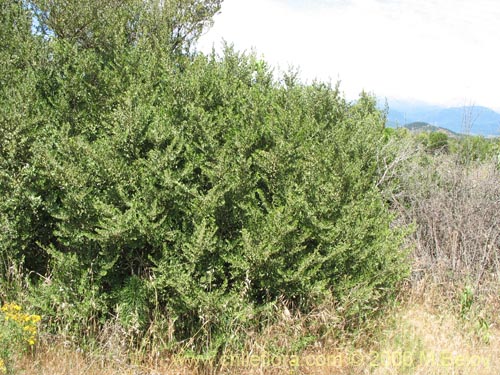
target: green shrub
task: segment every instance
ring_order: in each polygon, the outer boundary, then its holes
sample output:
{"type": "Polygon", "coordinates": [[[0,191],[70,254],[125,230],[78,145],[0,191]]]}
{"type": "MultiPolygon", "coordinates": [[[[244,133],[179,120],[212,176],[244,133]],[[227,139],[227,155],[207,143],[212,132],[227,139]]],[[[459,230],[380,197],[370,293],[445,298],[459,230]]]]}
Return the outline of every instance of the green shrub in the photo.
{"type": "Polygon", "coordinates": [[[263,61],[226,49],[224,55],[171,57],[153,42],[115,43],[112,56],[95,47],[56,37],[50,43],[50,58],[37,71],[35,105],[44,116],[38,128],[32,128],[28,144],[30,155],[20,174],[9,170],[5,173],[21,182],[17,190],[1,187],[10,204],[1,206],[1,216],[10,228],[10,239],[1,249],[8,255],[23,248],[27,270],[44,276],[38,280],[34,276],[33,299],[56,331],[67,330],[80,336],[88,334],[112,314],[123,317],[120,323],[143,332],[158,310],[171,319],[177,340],[192,338],[198,344],[220,345],[234,326],[259,323],[259,312],[281,298],[297,309],[307,312],[332,295],[340,303],[356,295],[356,303],[344,308],[353,322],[369,318],[394,291],[395,287],[408,272],[405,254],[401,247],[403,232],[391,226],[393,218],[377,186],[385,139],[384,118],[373,98],[363,93],[355,104],[344,101],[337,87],[319,83],[305,85],[289,80],[282,85],[263,61]],[[13,226],[17,216],[31,218],[13,226]]]}
{"type": "Polygon", "coordinates": [[[453,152],[457,154],[460,162],[466,165],[474,162],[478,162],[482,163],[491,161],[497,158],[500,148],[497,140],[493,138],[491,139],[480,136],[467,136],[454,143],[453,152]]]}
{"type": "Polygon", "coordinates": [[[448,146],[449,138],[447,134],[440,132],[431,132],[428,136],[428,140],[427,149],[430,151],[446,151],[448,150],[448,146]]]}

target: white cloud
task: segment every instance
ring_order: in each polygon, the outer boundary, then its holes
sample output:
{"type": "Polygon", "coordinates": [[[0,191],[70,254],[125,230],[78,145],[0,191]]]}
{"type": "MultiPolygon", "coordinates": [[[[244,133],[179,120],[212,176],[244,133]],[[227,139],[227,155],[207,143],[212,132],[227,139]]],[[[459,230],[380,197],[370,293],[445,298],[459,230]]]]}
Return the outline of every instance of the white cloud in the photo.
{"type": "Polygon", "coordinates": [[[349,98],[354,98],[363,89],[373,92],[379,96],[412,99],[447,105],[460,105],[469,102],[500,109],[500,97],[497,93],[500,87],[500,56],[496,50],[500,35],[497,21],[500,17],[500,4],[495,0],[400,0],[232,0],[224,0],[221,15],[216,16],[214,27],[200,40],[199,49],[206,52],[214,45],[220,48],[222,39],[233,43],[238,50],[249,50],[253,47],[271,63],[284,69],[291,65],[299,67],[303,79],[342,80],[341,88],[349,98]]]}

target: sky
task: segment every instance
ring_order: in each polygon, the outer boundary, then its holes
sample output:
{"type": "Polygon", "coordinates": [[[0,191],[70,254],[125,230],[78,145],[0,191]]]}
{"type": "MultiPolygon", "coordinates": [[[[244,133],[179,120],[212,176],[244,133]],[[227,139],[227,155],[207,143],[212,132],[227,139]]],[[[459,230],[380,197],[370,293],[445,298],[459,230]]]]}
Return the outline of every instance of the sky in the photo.
{"type": "Polygon", "coordinates": [[[310,82],[314,79],[341,83],[340,88],[348,99],[353,100],[364,90],[391,101],[401,100],[447,106],[482,105],[500,112],[500,1],[495,0],[244,0],[224,0],[220,13],[214,17],[214,26],[203,35],[198,44],[198,51],[210,52],[213,46],[217,51],[221,50],[223,40],[234,45],[238,51],[254,51],[272,65],[277,73],[292,67],[298,69],[303,82],[310,82]]]}

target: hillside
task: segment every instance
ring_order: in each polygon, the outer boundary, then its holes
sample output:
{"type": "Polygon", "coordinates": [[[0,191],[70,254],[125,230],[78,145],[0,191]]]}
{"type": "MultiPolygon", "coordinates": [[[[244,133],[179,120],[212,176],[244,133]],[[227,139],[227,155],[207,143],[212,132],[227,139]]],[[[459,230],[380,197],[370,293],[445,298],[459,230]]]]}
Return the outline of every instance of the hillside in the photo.
{"type": "Polygon", "coordinates": [[[460,134],[452,131],[446,128],[435,126],[425,122],[413,122],[408,124],[404,125],[404,127],[415,133],[426,132],[441,132],[446,134],[450,137],[459,137],[462,135],[460,134]]]}
{"type": "Polygon", "coordinates": [[[388,114],[388,126],[395,127],[413,123],[426,123],[439,128],[444,128],[455,133],[469,133],[474,135],[491,136],[500,136],[500,114],[489,108],[478,106],[472,106],[445,108],[441,108],[433,106],[417,105],[414,107],[397,103],[390,107],[388,114]]]}

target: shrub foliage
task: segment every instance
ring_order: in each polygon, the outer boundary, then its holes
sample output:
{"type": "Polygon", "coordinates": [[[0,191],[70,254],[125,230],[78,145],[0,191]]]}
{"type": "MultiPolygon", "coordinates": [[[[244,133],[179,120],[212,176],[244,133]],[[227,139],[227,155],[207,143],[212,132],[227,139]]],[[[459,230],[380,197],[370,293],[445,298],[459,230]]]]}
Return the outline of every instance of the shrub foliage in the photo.
{"type": "MultiPolygon", "coordinates": [[[[0,254],[4,281],[11,263],[21,264],[30,275],[36,305],[54,325],[82,333],[115,313],[123,322],[143,331],[158,310],[174,322],[176,338],[217,335],[232,325],[256,320],[258,310],[282,297],[304,312],[332,295],[339,301],[356,296],[349,312],[363,318],[375,310],[407,272],[405,254],[401,249],[402,230],[389,226],[393,219],[378,189],[385,120],[372,97],[363,93],[355,104],[347,102],[336,87],[322,83],[302,84],[292,75],[278,80],[265,63],[252,55],[240,54],[228,47],[222,55],[191,54],[167,47],[171,41],[156,21],[159,14],[143,8],[130,31],[130,14],[103,11],[108,20],[83,36],[66,36],[63,25],[51,32],[54,22],[44,10],[43,3],[26,6],[26,2],[2,0],[1,38],[2,72],[0,132],[0,194],[0,254]],[[42,32],[31,32],[32,9],[38,11],[42,32]]],[[[147,3],[140,1],[128,9],[138,9],[147,3]]]]}

